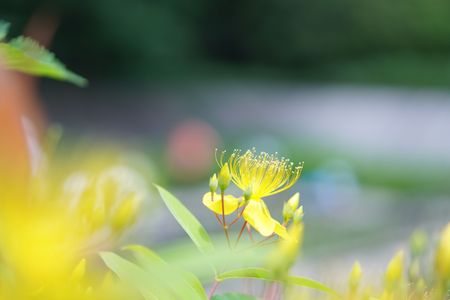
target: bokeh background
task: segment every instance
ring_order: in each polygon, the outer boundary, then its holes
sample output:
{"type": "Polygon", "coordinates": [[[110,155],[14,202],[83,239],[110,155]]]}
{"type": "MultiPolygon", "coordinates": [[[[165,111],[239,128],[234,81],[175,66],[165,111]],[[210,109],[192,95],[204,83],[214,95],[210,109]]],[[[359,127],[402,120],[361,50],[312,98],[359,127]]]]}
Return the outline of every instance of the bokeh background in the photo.
{"type": "MultiPolygon", "coordinates": [[[[217,167],[214,163],[214,149],[255,148],[306,162],[302,178],[292,191],[299,190],[305,210],[306,238],[298,272],[326,280],[335,272],[348,271],[356,258],[376,279],[396,249],[407,246],[409,234],[421,227],[433,235],[449,221],[450,205],[450,2],[442,0],[344,0],[340,1],[304,0],[179,1],[109,0],[84,1],[60,0],[47,1],[1,0],[0,18],[12,23],[11,35],[28,34],[46,45],[71,69],[88,78],[91,85],[82,89],[63,83],[41,80],[37,88],[29,90],[38,98],[49,122],[64,127],[62,147],[71,148],[81,143],[87,148],[93,148],[99,140],[124,145],[143,156],[153,180],[170,188],[212,231],[220,229],[200,202],[210,175],[217,167]]],[[[184,235],[155,195],[152,208],[140,222],[132,239],[150,246],[166,243],[184,235]]],[[[291,194],[286,193],[267,201],[279,217],[283,203],[291,194]]]]}

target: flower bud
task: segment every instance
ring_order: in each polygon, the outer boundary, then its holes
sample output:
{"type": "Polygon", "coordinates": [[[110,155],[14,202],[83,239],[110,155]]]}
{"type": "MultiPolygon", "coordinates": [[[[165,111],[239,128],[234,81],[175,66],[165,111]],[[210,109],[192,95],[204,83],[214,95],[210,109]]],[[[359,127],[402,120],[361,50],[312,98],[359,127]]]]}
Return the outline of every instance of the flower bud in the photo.
{"type": "Polygon", "coordinates": [[[295,210],[293,217],[293,222],[295,223],[299,223],[303,221],[304,212],[303,207],[304,206],[300,206],[299,208],[295,210]]]}
{"type": "Polygon", "coordinates": [[[436,251],[435,262],[435,269],[437,274],[440,279],[444,280],[450,280],[450,222],[444,230],[442,234],[436,251]]]}
{"type": "Polygon", "coordinates": [[[136,218],[137,214],[138,202],[137,198],[135,194],[131,194],[131,195],[124,199],[120,204],[117,209],[114,213],[112,217],[112,228],[117,231],[120,231],[133,224],[136,218]]]}
{"type": "Polygon", "coordinates": [[[358,289],[361,279],[362,275],[362,271],[360,263],[357,260],[353,265],[353,266],[350,273],[349,280],[349,286],[350,290],[354,292],[355,291],[358,289]]]}
{"type": "Polygon", "coordinates": [[[218,180],[216,174],[212,174],[214,175],[210,178],[209,185],[210,191],[211,193],[215,193],[216,189],[217,191],[218,184],[218,180]]]}
{"type": "Polygon", "coordinates": [[[403,251],[399,251],[389,263],[385,274],[385,283],[387,290],[391,290],[398,286],[402,279],[404,263],[404,253],[403,251]]]}
{"type": "Polygon", "coordinates": [[[85,274],[86,270],[86,259],[83,258],[83,259],[79,261],[79,262],[73,270],[71,276],[71,281],[76,283],[80,282],[83,278],[85,274]]]}
{"type": "Polygon", "coordinates": [[[422,230],[416,230],[411,237],[410,242],[410,246],[411,252],[414,257],[420,256],[425,250],[427,242],[427,238],[426,233],[422,230]]]}
{"type": "Polygon", "coordinates": [[[289,199],[287,203],[292,209],[294,211],[298,208],[300,200],[300,196],[298,192],[297,192],[289,199]]]}
{"type": "Polygon", "coordinates": [[[285,223],[286,223],[290,220],[291,220],[295,212],[298,207],[300,200],[300,198],[299,193],[295,193],[287,202],[285,202],[283,209],[283,218],[285,223]]]}
{"type": "Polygon", "coordinates": [[[228,163],[225,163],[222,167],[219,173],[218,180],[218,184],[221,191],[224,191],[229,185],[231,181],[231,176],[230,171],[228,165],[228,163]]]}
{"type": "Polygon", "coordinates": [[[287,224],[292,218],[294,214],[294,209],[293,211],[292,206],[290,206],[288,202],[285,202],[283,208],[283,219],[285,224],[287,224]]]}

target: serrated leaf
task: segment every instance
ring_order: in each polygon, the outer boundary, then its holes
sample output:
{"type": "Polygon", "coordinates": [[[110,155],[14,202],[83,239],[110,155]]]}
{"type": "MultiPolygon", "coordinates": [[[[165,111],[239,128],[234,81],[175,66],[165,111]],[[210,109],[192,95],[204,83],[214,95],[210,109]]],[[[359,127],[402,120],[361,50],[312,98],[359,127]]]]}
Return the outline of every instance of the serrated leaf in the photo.
{"type": "MultiPolygon", "coordinates": [[[[217,280],[221,281],[229,279],[251,278],[264,280],[269,281],[281,281],[273,276],[272,272],[266,269],[262,268],[243,268],[220,273],[222,274],[217,275],[217,280]]],[[[306,278],[293,276],[287,276],[282,282],[286,284],[294,285],[299,286],[306,287],[321,291],[330,294],[334,296],[339,297],[338,293],[334,291],[334,290],[323,284],[314,280],[306,278]]]]}
{"type": "Polygon", "coordinates": [[[80,86],[84,86],[87,84],[87,80],[67,69],[60,61],[55,58],[53,54],[42,47],[32,39],[24,37],[19,37],[10,41],[10,43],[0,43],[0,51],[2,62],[5,66],[7,68],[37,76],[42,76],[60,80],[64,80],[80,86]]]}
{"type": "Polygon", "coordinates": [[[161,197],[171,213],[180,225],[185,231],[200,251],[205,254],[211,253],[214,249],[212,242],[210,237],[205,229],[197,219],[176,197],[162,187],[155,185],[161,197]]]}
{"type": "Polygon", "coordinates": [[[153,251],[145,247],[138,245],[130,245],[123,248],[127,250],[131,251],[141,267],[147,272],[159,277],[160,280],[164,282],[164,286],[179,298],[207,300],[207,296],[201,283],[197,277],[190,273],[168,264],[153,251]]]}
{"type": "Polygon", "coordinates": [[[258,300],[262,299],[254,296],[237,293],[226,293],[224,294],[219,295],[215,295],[210,299],[213,300],[258,300]]]}
{"type": "Polygon", "coordinates": [[[4,21],[1,21],[0,19],[0,41],[1,41],[6,38],[7,35],[9,31],[10,24],[4,21]]]}

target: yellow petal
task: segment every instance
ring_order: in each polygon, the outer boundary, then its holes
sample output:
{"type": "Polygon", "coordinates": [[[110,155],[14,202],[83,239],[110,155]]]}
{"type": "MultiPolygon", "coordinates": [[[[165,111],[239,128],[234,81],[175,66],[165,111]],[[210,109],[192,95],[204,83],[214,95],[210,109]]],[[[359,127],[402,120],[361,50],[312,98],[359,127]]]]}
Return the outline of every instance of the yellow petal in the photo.
{"type": "Polygon", "coordinates": [[[278,221],[274,220],[276,223],[275,227],[274,232],[282,238],[285,239],[289,239],[291,238],[287,231],[285,227],[281,225],[278,221]]]}
{"type": "MultiPolygon", "coordinates": [[[[217,214],[222,214],[222,206],[221,195],[214,193],[214,199],[212,199],[210,191],[203,196],[203,200],[202,201],[205,206],[217,214]]],[[[234,212],[239,206],[239,199],[234,197],[230,195],[225,195],[224,198],[224,215],[228,215],[234,212]]]]}
{"type": "MultiPolygon", "coordinates": [[[[262,235],[265,236],[269,236],[276,231],[277,223],[280,224],[270,216],[270,212],[265,204],[262,200],[258,200],[250,199],[243,213],[244,219],[262,235]]],[[[282,230],[278,227],[278,231],[282,232],[282,230]]]]}

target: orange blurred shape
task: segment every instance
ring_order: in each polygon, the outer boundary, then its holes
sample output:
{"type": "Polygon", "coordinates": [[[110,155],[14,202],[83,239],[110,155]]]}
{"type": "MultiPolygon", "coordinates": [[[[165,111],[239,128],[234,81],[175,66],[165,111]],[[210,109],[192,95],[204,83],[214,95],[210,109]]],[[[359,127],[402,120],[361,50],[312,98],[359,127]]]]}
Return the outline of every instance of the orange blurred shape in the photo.
{"type": "Polygon", "coordinates": [[[38,124],[42,133],[43,124],[42,117],[36,100],[34,82],[30,81],[26,76],[5,69],[0,66],[0,171],[2,176],[7,176],[11,178],[26,178],[30,172],[30,163],[29,150],[24,123],[26,119],[34,125],[38,124]]]}
{"type": "Polygon", "coordinates": [[[215,130],[209,124],[199,120],[187,120],[177,125],[172,131],[169,136],[168,143],[168,162],[171,173],[176,179],[184,181],[190,181],[198,179],[206,174],[210,169],[214,160],[214,150],[217,146],[219,142],[218,136],[215,130]]]}

